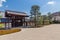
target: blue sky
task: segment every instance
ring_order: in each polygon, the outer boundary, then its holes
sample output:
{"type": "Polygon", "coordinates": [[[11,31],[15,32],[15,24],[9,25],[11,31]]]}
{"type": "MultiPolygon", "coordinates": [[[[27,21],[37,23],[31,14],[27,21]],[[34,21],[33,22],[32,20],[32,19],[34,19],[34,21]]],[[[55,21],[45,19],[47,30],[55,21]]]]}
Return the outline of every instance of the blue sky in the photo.
{"type": "Polygon", "coordinates": [[[34,5],[39,5],[40,7],[40,12],[43,14],[47,14],[49,12],[53,12],[51,13],[55,12],[60,11],[60,0],[0,0],[0,11],[8,10],[12,10],[17,11],[26,12],[29,16],[30,14],[31,6],[34,5]]]}

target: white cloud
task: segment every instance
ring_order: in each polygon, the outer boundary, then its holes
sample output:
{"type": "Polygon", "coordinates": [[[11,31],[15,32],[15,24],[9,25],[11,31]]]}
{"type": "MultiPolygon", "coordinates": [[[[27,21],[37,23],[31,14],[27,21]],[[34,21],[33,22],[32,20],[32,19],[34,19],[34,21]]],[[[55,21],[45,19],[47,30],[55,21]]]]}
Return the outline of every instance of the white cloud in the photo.
{"type": "Polygon", "coordinates": [[[51,5],[55,4],[55,1],[50,1],[46,4],[51,4],[51,5]]]}
{"type": "Polygon", "coordinates": [[[3,2],[6,2],[6,0],[0,0],[0,7],[4,6],[3,5],[3,2]]]}
{"type": "Polygon", "coordinates": [[[7,1],[5,0],[0,0],[5,2],[7,1]]]}

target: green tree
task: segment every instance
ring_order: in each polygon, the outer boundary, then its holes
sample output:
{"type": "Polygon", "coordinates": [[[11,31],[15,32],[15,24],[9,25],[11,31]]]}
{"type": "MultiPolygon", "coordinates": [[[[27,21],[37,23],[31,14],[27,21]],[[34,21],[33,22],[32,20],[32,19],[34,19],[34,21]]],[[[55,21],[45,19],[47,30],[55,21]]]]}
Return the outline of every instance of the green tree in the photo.
{"type": "Polygon", "coordinates": [[[50,24],[51,22],[51,17],[52,19],[51,15],[51,14],[52,13],[48,12],[48,18],[50,24]]]}
{"type": "Polygon", "coordinates": [[[40,11],[39,13],[40,7],[37,5],[33,5],[31,8],[30,14],[31,12],[31,17],[35,16],[34,17],[35,26],[37,26],[39,21],[38,21],[41,14],[40,11]]]}
{"type": "Polygon", "coordinates": [[[42,15],[43,19],[43,23],[44,25],[44,21],[47,20],[47,15],[42,15]]]}
{"type": "Polygon", "coordinates": [[[1,19],[3,17],[1,16],[0,16],[1,19]]]}

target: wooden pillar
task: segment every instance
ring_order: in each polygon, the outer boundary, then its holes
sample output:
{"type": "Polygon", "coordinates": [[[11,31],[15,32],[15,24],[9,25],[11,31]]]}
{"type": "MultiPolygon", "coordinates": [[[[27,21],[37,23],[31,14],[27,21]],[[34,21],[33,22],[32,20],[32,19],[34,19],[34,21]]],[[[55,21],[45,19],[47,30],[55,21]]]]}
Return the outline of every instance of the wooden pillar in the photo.
{"type": "MultiPolygon", "coordinates": [[[[13,22],[11,22],[11,26],[13,27],[13,22]]],[[[13,21],[12,18],[11,20],[13,21]]]]}
{"type": "Polygon", "coordinates": [[[26,21],[26,25],[27,27],[27,23],[26,21]]]}
{"type": "Polygon", "coordinates": [[[10,28],[9,25],[9,17],[8,20],[8,28],[10,28]]]}
{"type": "Polygon", "coordinates": [[[25,16],[24,18],[24,27],[25,25],[25,16]]]}
{"type": "Polygon", "coordinates": [[[24,21],[23,20],[25,19],[22,19],[22,26],[24,26],[24,21]]]}
{"type": "Polygon", "coordinates": [[[23,24],[23,20],[21,19],[19,20],[22,21],[18,23],[22,24],[20,26],[24,25],[23,24]]]}
{"type": "Polygon", "coordinates": [[[11,18],[9,16],[8,21],[8,28],[10,29],[11,28],[10,24],[11,18]]]}
{"type": "Polygon", "coordinates": [[[13,28],[13,18],[11,24],[12,26],[13,28]]]}
{"type": "Polygon", "coordinates": [[[16,24],[15,26],[16,22],[16,16],[12,16],[12,27],[16,27],[16,24]]]}

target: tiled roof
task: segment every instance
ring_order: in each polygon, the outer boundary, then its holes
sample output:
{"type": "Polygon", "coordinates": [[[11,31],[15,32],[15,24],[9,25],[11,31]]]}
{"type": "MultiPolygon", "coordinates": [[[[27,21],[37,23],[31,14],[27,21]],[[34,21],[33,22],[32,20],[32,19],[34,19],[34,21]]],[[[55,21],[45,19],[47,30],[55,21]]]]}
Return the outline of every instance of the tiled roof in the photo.
{"type": "Polygon", "coordinates": [[[5,10],[10,12],[21,13],[25,14],[27,13],[17,11],[7,10],[5,10]]]}
{"type": "Polygon", "coordinates": [[[19,15],[23,15],[27,16],[27,14],[23,12],[14,11],[8,10],[5,11],[9,14],[19,15]]]}
{"type": "Polygon", "coordinates": [[[60,12],[56,12],[51,15],[53,16],[60,16],[60,12]]]}

